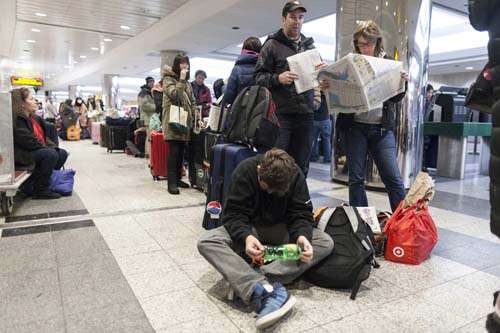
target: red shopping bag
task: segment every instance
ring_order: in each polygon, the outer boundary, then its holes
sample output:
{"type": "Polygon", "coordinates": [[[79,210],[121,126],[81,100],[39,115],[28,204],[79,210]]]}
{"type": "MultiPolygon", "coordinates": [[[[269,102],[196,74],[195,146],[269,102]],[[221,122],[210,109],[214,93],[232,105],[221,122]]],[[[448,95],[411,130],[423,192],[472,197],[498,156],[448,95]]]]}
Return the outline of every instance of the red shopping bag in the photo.
{"type": "Polygon", "coordinates": [[[385,259],[395,262],[415,265],[419,264],[428,258],[438,239],[438,233],[434,222],[428,211],[427,203],[421,202],[409,207],[404,208],[404,200],[386,224],[384,230],[387,236],[387,242],[385,254],[385,259]]]}

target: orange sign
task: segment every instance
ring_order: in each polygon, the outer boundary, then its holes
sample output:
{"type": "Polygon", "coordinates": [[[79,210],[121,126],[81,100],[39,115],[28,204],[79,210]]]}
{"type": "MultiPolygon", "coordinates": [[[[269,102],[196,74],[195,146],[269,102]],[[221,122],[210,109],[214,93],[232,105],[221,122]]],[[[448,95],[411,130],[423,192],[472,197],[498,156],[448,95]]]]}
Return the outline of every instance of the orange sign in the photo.
{"type": "Polygon", "coordinates": [[[39,87],[44,85],[43,79],[34,77],[24,77],[12,76],[11,79],[11,84],[14,86],[35,86],[39,87]]]}

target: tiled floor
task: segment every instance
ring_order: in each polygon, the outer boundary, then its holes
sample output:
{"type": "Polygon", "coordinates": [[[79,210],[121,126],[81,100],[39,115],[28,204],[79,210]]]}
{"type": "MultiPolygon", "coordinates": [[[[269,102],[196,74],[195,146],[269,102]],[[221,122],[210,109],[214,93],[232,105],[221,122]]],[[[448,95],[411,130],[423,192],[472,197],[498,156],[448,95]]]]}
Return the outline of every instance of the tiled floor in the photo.
{"type": "MultiPolygon", "coordinates": [[[[74,200],[62,207],[60,203],[46,209],[45,223],[51,223],[53,212],[68,210],[87,210],[88,221],[83,223],[52,224],[31,229],[19,228],[4,230],[0,242],[0,332],[100,332],[105,331],[130,332],[255,332],[254,318],[251,312],[226,300],[227,287],[221,276],[197,252],[196,241],[204,231],[201,227],[204,196],[195,190],[183,190],[181,196],[169,196],[165,182],[154,182],[147,168],[147,161],[117,153],[107,154],[104,150],[86,141],[65,143],[71,154],[68,166],[77,169],[74,200]]],[[[364,284],[356,301],[350,301],[348,292],[322,289],[301,281],[289,287],[298,300],[296,308],[283,322],[269,330],[275,332],[483,332],[485,317],[491,310],[492,292],[500,288],[500,241],[489,233],[488,216],[488,178],[479,177],[463,181],[438,179],[436,196],[430,210],[439,228],[440,240],[430,259],[418,266],[406,266],[383,261],[364,284]]],[[[346,187],[328,181],[328,165],[314,164],[308,181],[314,206],[337,205],[349,199],[346,187]]],[[[388,209],[388,199],[384,193],[369,192],[369,203],[381,209],[388,209]]],[[[18,207],[17,216],[40,214],[38,203],[27,203],[18,207]]],[[[16,226],[15,218],[7,225],[16,226]]]]}

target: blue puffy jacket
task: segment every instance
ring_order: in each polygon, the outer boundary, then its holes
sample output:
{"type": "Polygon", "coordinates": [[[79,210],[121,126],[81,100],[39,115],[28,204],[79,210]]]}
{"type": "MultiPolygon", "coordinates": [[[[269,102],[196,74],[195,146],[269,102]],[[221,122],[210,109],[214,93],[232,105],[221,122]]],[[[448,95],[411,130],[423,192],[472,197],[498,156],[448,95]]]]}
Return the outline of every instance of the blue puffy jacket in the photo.
{"type": "Polygon", "coordinates": [[[225,105],[232,104],[240,91],[249,86],[254,85],[254,81],[253,76],[254,68],[257,62],[258,54],[250,51],[246,51],[240,55],[237,60],[229,78],[224,94],[223,100],[221,105],[225,105]]]}

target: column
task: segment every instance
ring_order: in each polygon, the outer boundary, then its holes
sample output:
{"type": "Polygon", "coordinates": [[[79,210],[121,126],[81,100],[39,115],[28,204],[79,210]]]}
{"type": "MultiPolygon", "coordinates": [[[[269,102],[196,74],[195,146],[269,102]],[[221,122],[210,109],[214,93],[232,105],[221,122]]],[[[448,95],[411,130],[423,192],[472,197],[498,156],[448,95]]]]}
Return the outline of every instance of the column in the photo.
{"type": "Polygon", "coordinates": [[[7,73],[9,59],[0,55],[0,109],[4,111],[0,113],[0,184],[12,184],[14,181],[14,159],[13,126],[13,117],[10,89],[11,87],[9,74],[7,73]]]}
{"type": "Polygon", "coordinates": [[[160,52],[161,58],[160,76],[161,76],[161,72],[164,66],[166,65],[170,67],[172,67],[174,58],[179,54],[185,54],[185,52],[177,50],[163,50],[160,52]]]}
{"type": "Polygon", "coordinates": [[[106,109],[118,109],[118,104],[119,82],[119,76],[115,74],[104,74],[102,81],[102,87],[103,101],[106,109]]]}
{"type": "MultiPolygon", "coordinates": [[[[397,116],[397,122],[395,131],[398,161],[404,184],[408,188],[416,175],[421,169],[423,146],[423,112],[428,71],[430,28],[432,0],[337,0],[336,54],[336,58],[339,59],[353,50],[352,37],[358,20],[374,20],[379,25],[383,32],[385,50],[388,55],[404,63],[404,68],[410,75],[407,94],[403,101],[401,110],[397,116]]],[[[331,174],[334,181],[347,182],[347,169],[345,165],[345,159],[339,150],[332,160],[331,174]]],[[[384,188],[373,162],[369,157],[367,166],[368,170],[366,179],[368,187],[384,188]]]]}
{"type": "Polygon", "coordinates": [[[77,96],[77,85],[69,85],[68,88],[68,98],[74,101],[76,101],[75,100],[77,96]]]}

